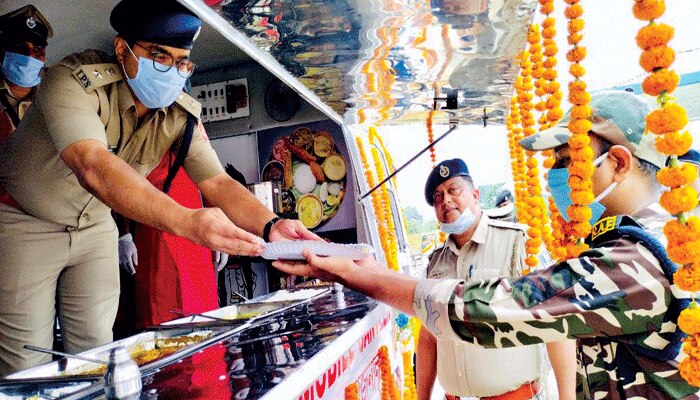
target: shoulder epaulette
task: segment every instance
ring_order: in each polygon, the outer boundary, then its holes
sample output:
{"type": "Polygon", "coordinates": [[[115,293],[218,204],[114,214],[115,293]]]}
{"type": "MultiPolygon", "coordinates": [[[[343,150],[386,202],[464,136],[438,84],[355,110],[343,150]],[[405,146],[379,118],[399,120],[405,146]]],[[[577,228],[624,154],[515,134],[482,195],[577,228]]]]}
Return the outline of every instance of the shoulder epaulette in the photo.
{"type": "Polygon", "coordinates": [[[99,64],[89,64],[81,65],[72,72],[73,76],[78,80],[83,87],[88,92],[100,87],[122,80],[123,78],[119,65],[112,63],[101,63],[99,64]]]}
{"type": "Polygon", "coordinates": [[[594,246],[601,243],[619,238],[621,234],[619,231],[620,227],[624,227],[628,226],[643,229],[642,226],[629,216],[625,215],[619,215],[602,218],[591,228],[591,233],[585,240],[589,245],[594,246]]]}
{"type": "Polygon", "coordinates": [[[198,119],[200,118],[201,110],[201,103],[194,98],[183,92],[178,95],[178,96],[175,102],[178,105],[187,112],[193,116],[198,119]]]}
{"type": "Polygon", "coordinates": [[[523,231],[527,231],[527,226],[523,224],[489,218],[488,223],[490,226],[494,226],[496,227],[509,229],[523,231]]]}

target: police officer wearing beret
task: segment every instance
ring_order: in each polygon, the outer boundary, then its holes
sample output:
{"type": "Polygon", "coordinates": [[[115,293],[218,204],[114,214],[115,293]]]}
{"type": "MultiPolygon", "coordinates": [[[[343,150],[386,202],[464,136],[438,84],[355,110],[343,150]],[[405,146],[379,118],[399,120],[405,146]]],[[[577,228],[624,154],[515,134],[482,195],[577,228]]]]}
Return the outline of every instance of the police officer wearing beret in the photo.
{"type": "Polygon", "coordinates": [[[41,76],[46,56],[47,39],[52,37],[52,29],[47,19],[32,5],[28,5],[0,16],[0,58],[2,62],[0,86],[0,142],[11,134],[24,116],[36,93],[37,88],[41,80],[41,76]]]}
{"type": "Polygon", "coordinates": [[[33,107],[15,133],[0,146],[0,187],[5,193],[0,198],[0,312],[0,377],[47,361],[51,358],[22,349],[26,343],[50,348],[54,309],[58,309],[66,351],[76,353],[111,341],[119,293],[117,230],[110,214],[110,208],[127,217],[186,238],[205,247],[237,255],[260,255],[263,250],[259,235],[270,241],[285,239],[319,239],[298,221],[278,219],[245,188],[226,174],[200,125],[195,128],[184,162],[185,169],[212,208],[189,209],[179,205],[143,178],[157,165],[170,148],[182,144],[189,115],[198,119],[201,105],[181,91],[195,67],[189,55],[202,21],[175,0],[123,0],[113,9],[110,20],[117,33],[113,43],[114,57],[92,50],[68,56],[47,71],[33,107]]]}
{"type": "MultiPolygon", "coordinates": [[[[428,204],[433,206],[442,231],[449,235],[445,244],[430,255],[427,278],[460,278],[468,281],[489,278],[520,276],[525,267],[525,230],[523,225],[491,219],[479,207],[479,192],[475,187],[466,163],[460,159],[449,159],[438,164],[430,173],[425,186],[425,198],[428,204]]],[[[417,387],[419,399],[430,400],[436,374],[449,399],[458,396],[488,398],[494,396],[508,396],[502,398],[511,398],[522,391],[533,395],[521,398],[530,398],[542,391],[547,375],[541,376],[545,362],[542,346],[529,346],[505,349],[485,349],[469,343],[438,338],[422,327],[417,352],[417,387]],[[516,359],[521,368],[503,369],[504,365],[511,365],[516,359]],[[500,370],[505,373],[493,373],[500,370]]],[[[573,378],[573,364],[570,373],[573,378]]]]}

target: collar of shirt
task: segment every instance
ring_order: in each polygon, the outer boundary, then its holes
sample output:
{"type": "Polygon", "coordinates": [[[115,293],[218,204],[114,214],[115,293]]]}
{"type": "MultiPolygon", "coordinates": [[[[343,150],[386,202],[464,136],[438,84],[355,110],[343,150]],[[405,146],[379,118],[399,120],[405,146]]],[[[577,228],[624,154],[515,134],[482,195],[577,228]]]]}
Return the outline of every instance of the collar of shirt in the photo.
{"type": "Polygon", "coordinates": [[[0,77],[3,77],[0,80],[0,92],[5,92],[9,98],[18,104],[26,102],[31,102],[35,95],[38,87],[39,86],[32,88],[27,99],[21,101],[13,95],[8,83],[6,79],[5,79],[0,72],[0,77]]]}
{"type": "MultiPolygon", "coordinates": [[[[487,236],[487,231],[489,222],[489,218],[486,214],[482,212],[478,222],[476,228],[471,237],[470,242],[474,242],[482,245],[485,241],[487,236]]],[[[451,250],[455,255],[460,255],[460,249],[458,248],[456,243],[451,235],[449,235],[446,244],[447,248],[451,250]]]]}
{"type": "MultiPolygon", "coordinates": [[[[125,116],[128,110],[133,109],[133,115],[136,116],[136,109],[134,97],[125,78],[124,80],[118,83],[118,91],[119,111],[122,116],[125,116]]],[[[159,108],[157,111],[163,116],[167,115],[167,111],[172,105],[169,107],[159,108]]]]}

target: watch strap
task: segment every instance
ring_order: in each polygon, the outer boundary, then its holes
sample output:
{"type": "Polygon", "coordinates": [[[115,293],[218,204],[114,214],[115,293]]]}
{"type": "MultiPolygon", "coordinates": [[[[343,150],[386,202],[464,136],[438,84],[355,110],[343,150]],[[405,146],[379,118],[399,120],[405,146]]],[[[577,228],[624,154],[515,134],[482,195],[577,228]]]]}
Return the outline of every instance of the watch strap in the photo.
{"type": "Polygon", "coordinates": [[[271,230],[275,223],[281,220],[282,218],[278,216],[275,216],[266,223],[264,227],[262,237],[265,242],[269,242],[269,237],[271,230]]]}

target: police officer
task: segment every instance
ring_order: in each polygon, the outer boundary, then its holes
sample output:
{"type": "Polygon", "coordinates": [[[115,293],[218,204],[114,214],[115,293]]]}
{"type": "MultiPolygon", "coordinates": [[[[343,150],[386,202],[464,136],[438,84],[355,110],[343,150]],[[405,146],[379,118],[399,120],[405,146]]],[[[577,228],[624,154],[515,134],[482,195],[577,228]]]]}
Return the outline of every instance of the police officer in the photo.
{"type": "Polygon", "coordinates": [[[485,211],[489,217],[503,221],[513,222],[517,222],[515,216],[515,209],[513,201],[513,193],[508,189],[504,188],[499,191],[495,199],[495,208],[490,209],[485,211]]]}
{"type": "MultiPolygon", "coordinates": [[[[371,257],[357,263],[344,258],[322,258],[305,251],[307,265],[278,261],[272,264],[288,273],[311,275],[337,281],[419,317],[425,326],[436,336],[475,343],[485,347],[510,347],[575,338],[578,346],[577,398],[596,399],[698,399],[700,392],[681,377],[677,366],[686,355],[680,350],[685,335],[677,325],[679,312],[689,303],[673,284],[673,275],[677,267],[667,256],[662,241],[633,219],[659,199],[661,189],[655,174],[666,165],[666,156],[655,149],[653,135],[645,133],[645,118],[649,110],[644,101],[625,91],[603,91],[592,96],[589,135],[593,156],[592,188],[596,197],[591,206],[592,233],[585,239],[592,249],[573,258],[515,279],[502,278],[468,283],[458,280],[416,280],[376,266],[371,257]]],[[[568,164],[577,156],[568,144],[570,116],[569,112],[556,126],[521,140],[520,145],[530,151],[554,149],[556,161],[548,176],[548,183],[558,209],[564,215],[570,202],[568,164]]],[[[510,370],[524,367],[515,362],[501,367],[510,370]]]]}
{"type": "Polygon", "coordinates": [[[0,142],[13,132],[34,98],[39,84],[46,56],[47,39],[53,35],[51,26],[47,19],[32,5],[28,5],[0,16],[0,58],[2,62],[0,88],[0,142]]]}
{"type": "Polygon", "coordinates": [[[45,356],[23,350],[25,343],[49,347],[56,300],[67,352],[76,353],[111,341],[119,294],[117,232],[109,208],[135,220],[187,238],[196,243],[228,254],[259,255],[264,251],[258,235],[268,241],[286,238],[318,239],[298,221],[278,219],[245,188],[226,174],[200,125],[188,123],[200,115],[200,104],[182,92],[186,79],[192,74],[195,65],[188,56],[202,24],[196,16],[174,0],[123,0],[113,9],[110,20],[118,34],[113,41],[115,57],[91,50],[68,56],[47,71],[36,100],[18,130],[0,146],[0,186],[7,194],[0,201],[0,306],[0,376],[50,360],[45,356]],[[185,170],[213,208],[189,209],[181,206],[144,179],[171,147],[183,145],[188,132],[193,132],[184,163],[185,170]]]}
{"type": "MultiPolygon", "coordinates": [[[[449,235],[445,244],[431,255],[427,275],[429,279],[452,278],[469,280],[502,277],[518,277],[526,267],[525,260],[525,227],[521,225],[491,219],[479,207],[480,192],[475,186],[465,161],[459,159],[449,159],[438,164],[430,173],[425,186],[425,198],[428,204],[433,206],[442,231],[449,235]]],[[[450,396],[460,396],[486,398],[493,396],[511,396],[524,391],[530,399],[542,391],[542,383],[548,377],[541,374],[546,364],[541,346],[528,346],[506,349],[485,349],[470,343],[434,337],[427,329],[422,328],[417,351],[417,380],[419,399],[430,400],[436,373],[441,385],[450,396]],[[512,363],[515,359],[524,367],[495,374],[502,364],[512,363]]]]}

